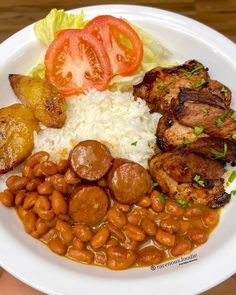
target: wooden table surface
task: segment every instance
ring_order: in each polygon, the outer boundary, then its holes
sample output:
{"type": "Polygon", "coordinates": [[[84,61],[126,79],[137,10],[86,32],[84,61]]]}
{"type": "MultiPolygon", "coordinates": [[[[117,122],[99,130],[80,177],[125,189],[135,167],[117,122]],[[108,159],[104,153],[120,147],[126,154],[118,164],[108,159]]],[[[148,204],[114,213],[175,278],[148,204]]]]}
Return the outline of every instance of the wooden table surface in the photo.
{"type": "MultiPolygon", "coordinates": [[[[79,1],[69,0],[0,0],[0,43],[8,37],[20,29],[33,22],[43,17],[54,7],[59,8],[70,9],[83,6],[102,4],[119,4],[124,3],[128,4],[145,5],[164,9],[176,12],[195,19],[204,23],[217,30],[235,42],[236,42],[236,0],[145,0],[113,1],[101,1],[97,0],[91,1],[81,0],[79,1]]],[[[236,295],[236,274],[234,276],[212,289],[204,293],[206,295],[236,295]]]]}

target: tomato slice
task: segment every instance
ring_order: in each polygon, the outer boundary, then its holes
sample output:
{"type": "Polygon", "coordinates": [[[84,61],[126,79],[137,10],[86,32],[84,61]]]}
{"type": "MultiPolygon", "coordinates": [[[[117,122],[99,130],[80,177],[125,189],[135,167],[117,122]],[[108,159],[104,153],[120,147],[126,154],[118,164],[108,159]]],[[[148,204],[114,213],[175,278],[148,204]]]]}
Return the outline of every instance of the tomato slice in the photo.
{"type": "Polygon", "coordinates": [[[93,18],[85,27],[85,29],[91,33],[102,43],[108,54],[112,68],[113,74],[118,74],[123,76],[127,76],[131,74],[137,70],[141,64],[143,55],[143,45],[138,35],[134,30],[128,23],[121,19],[108,15],[104,15],[93,18]]]}
{"type": "Polygon", "coordinates": [[[78,94],[82,93],[86,90],[93,88],[95,88],[100,91],[105,90],[109,85],[110,80],[112,76],[111,67],[108,56],[101,43],[93,36],[82,30],[72,29],[70,30],[64,30],[58,33],[56,37],[47,50],[45,57],[46,79],[52,84],[61,92],[66,96],[78,94]]]}

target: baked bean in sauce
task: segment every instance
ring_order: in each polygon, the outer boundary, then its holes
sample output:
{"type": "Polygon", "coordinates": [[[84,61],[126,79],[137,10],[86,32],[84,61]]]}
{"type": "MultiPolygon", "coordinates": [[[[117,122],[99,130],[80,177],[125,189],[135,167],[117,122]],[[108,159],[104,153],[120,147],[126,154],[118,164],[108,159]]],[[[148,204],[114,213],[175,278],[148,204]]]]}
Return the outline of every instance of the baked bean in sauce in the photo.
{"type": "Polygon", "coordinates": [[[122,159],[112,159],[109,150],[101,144],[92,140],[78,145],[72,151],[68,160],[62,159],[57,164],[50,160],[48,153],[41,151],[29,157],[22,170],[22,175],[12,176],[6,180],[7,189],[0,193],[0,202],[7,207],[15,207],[27,233],[43,242],[55,253],[81,263],[104,266],[114,270],[120,270],[132,267],[146,266],[161,263],[172,258],[189,253],[194,248],[206,242],[212,230],[217,226],[219,219],[219,211],[191,203],[182,208],[175,200],[167,197],[163,198],[157,188],[151,190],[149,173],[138,164],[122,159]],[[83,162],[89,158],[90,153],[98,157],[83,169],[83,162]],[[132,168],[137,181],[132,185],[132,168]],[[105,161],[101,167],[98,163],[104,155],[105,161]],[[87,151],[84,155],[83,150],[87,151]]]}

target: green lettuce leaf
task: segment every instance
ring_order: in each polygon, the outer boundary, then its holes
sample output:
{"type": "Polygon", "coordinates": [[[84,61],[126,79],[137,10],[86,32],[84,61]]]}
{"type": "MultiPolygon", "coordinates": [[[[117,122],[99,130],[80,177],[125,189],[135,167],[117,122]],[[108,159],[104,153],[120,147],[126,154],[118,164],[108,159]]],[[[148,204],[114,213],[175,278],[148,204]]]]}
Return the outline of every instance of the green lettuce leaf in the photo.
{"type": "MultiPolygon", "coordinates": [[[[113,77],[110,83],[110,89],[124,91],[129,90],[132,86],[141,82],[146,72],[152,69],[157,66],[165,66],[174,65],[169,62],[170,53],[161,43],[148,33],[142,29],[129,23],[138,34],[141,39],[143,43],[144,53],[142,63],[139,69],[133,74],[129,76],[124,77],[117,75],[113,77]]],[[[71,14],[67,14],[62,10],[52,9],[50,13],[43,19],[39,21],[35,24],[34,29],[36,35],[38,39],[48,46],[53,40],[57,32],[63,29],[78,28],[83,28],[89,20],[85,20],[84,14],[82,10],[77,15],[71,14]]],[[[36,77],[44,78],[45,74],[44,63],[42,60],[36,67],[35,66],[29,74],[36,77]]]]}
{"type": "Polygon", "coordinates": [[[33,76],[32,77],[44,79],[45,77],[45,68],[44,61],[42,61],[30,71],[29,75],[33,76]]]}
{"type": "Polygon", "coordinates": [[[64,29],[79,29],[84,27],[86,23],[83,11],[82,9],[78,14],[71,14],[65,13],[64,9],[59,10],[55,9],[52,9],[48,15],[43,19],[39,20],[34,26],[34,31],[36,35],[37,38],[46,45],[48,46],[53,40],[54,39],[57,32],[64,29]]]}

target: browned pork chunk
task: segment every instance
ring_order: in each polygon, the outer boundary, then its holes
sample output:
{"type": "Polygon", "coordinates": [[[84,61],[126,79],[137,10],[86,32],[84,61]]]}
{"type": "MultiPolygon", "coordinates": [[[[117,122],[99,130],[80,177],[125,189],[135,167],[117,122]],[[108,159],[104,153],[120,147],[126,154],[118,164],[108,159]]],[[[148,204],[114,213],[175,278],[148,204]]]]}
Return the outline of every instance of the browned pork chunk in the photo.
{"type": "Polygon", "coordinates": [[[176,98],[178,95],[181,87],[191,89],[201,89],[211,95],[217,100],[222,102],[227,108],[230,104],[231,100],[231,93],[230,89],[219,82],[218,81],[210,80],[207,70],[201,63],[195,60],[190,60],[181,65],[168,68],[157,67],[145,74],[143,81],[134,87],[134,96],[144,99],[147,103],[151,112],[159,111],[160,112],[168,111],[170,108],[172,98],[176,98]]]}
{"type": "Polygon", "coordinates": [[[199,138],[196,142],[190,144],[185,147],[181,150],[185,153],[192,153],[192,152],[208,157],[208,158],[220,160],[228,162],[235,161],[236,159],[236,145],[230,141],[212,137],[207,137],[203,138],[199,138]]]}
{"type": "Polygon", "coordinates": [[[222,102],[214,100],[209,96],[201,95],[200,96],[198,92],[186,89],[181,89],[177,99],[172,100],[173,111],[175,117],[179,123],[189,127],[196,128],[194,127],[200,126],[203,128],[204,132],[210,136],[215,137],[226,139],[234,141],[236,129],[236,115],[234,111],[226,108],[222,102]]]}
{"type": "Polygon", "coordinates": [[[222,206],[229,201],[231,195],[225,193],[222,177],[224,171],[223,166],[220,162],[209,159],[197,154],[193,153],[186,154],[182,151],[175,152],[169,152],[156,156],[151,159],[149,164],[150,172],[154,180],[157,181],[161,190],[169,196],[178,199],[191,200],[196,203],[206,205],[215,208],[222,206]]]}
{"type": "Polygon", "coordinates": [[[177,182],[192,182],[195,176],[198,175],[203,179],[208,179],[215,180],[219,179],[223,175],[224,171],[222,164],[218,161],[213,161],[209,159],[205,158],[200,155],[194,154],[195,153],[184,154],[181,152],[172,153],[163,163],[162,167],[167,174],[177,182]]]}
{"type": "Polygon", "coordinates": [[[175,148],[179,147],[187,140],[192,143],[198,140],[199,138],[204,137],[208,137],[208,135],[202,132],[199,135],[199,131],[203,131],[200,129],[197,130],[198,132],[191,127],[185,126],[179,123],[171,113],[165,113],[163,114],[158,123],[156,134],[157,140],[157,145],[164,151],[169,151],[174,149],[175,148]]]}

